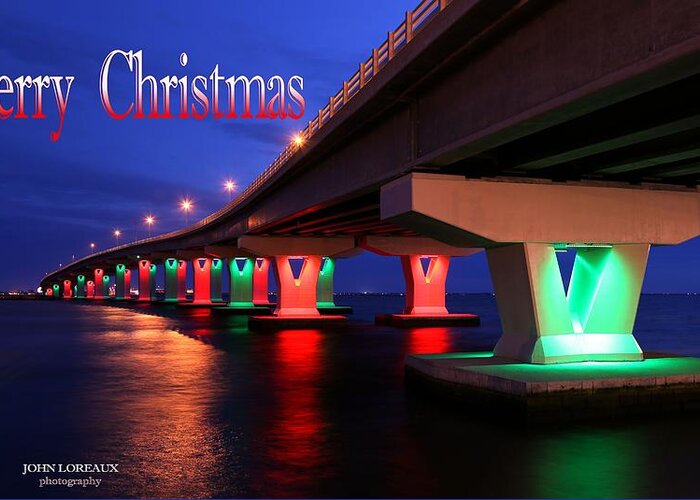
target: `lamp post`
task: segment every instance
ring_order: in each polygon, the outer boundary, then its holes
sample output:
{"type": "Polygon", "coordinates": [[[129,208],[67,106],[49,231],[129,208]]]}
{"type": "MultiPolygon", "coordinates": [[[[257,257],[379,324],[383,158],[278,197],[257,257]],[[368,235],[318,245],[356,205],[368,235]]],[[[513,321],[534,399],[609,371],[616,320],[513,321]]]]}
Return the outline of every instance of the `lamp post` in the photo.
{"type": "Polygon", "coordinates": [[[119,246],[119,239],[121,235],[121,231],[119,229],[115,229],[113,232],[114,238],[115,236],[117,246],[119,246]]]}
{"type": "Polygon", "coordinates": [[[232,193],[235,191],[236,187],[236,183],[231,179],[227,179],[224,183],[224,187],[227,192],[228,192],[229,196],[229,201],[231,201],[232,197],[232,193]]]}
{"type": "Polygon", "coordinates": [[[149,239],[152,235],[152,227],[155,222],[155,218],[153,215],[149,214],[144,218],[144,221],[148,228],[148,231],[149,239]]]}
{"type": "Polygon", "coordinates": [[[185,225],[187,226],[189,225],[188,220],[189,213],[192,209],[194,205],[192,200],[188,198],[185,198],[181,200],[180,205],[180,209],[184,212],[185,216],[185,225]]]}

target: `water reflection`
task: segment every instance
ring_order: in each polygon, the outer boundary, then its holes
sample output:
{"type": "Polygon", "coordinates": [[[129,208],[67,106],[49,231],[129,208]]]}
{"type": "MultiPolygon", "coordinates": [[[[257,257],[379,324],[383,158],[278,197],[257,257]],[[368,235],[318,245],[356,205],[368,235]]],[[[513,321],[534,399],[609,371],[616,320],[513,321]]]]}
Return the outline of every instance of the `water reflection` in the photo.
{"type": "Polygon", "coordinates": [[[272,369],[271,389],[274,400],[272,412],[268,417],[263,433],[267,444],[263,450],[266,455],[264,473],[262,477],[266,496],[296,497],[309,495],[308,486],[324,477],[330,456],[326,435],[328,424],[324,419],[320,399],[320,388],[323,373],[324,343],[323,334],[317,330],[280,331],[275,337],[274,353],[275,365],[272,369]]]}
{"type": "Polygon", "coordinates": [[[449,328],[443,327],[427,327],[423,328],[418,328],[407,330],[406,334],[407,344],[407,354],[424,354],[448,352],[453,350],[452,339],[449,328]]]}
{"type": "Polygon", "coordinates": [[[620,497],[625,498],[645,496],[648,490],[643,465],[645,451],[637,433],[623,429],[612,429],[598,430],[588,428],[584,430],[561,432],[553,431],[546,435],[540,435],[531,453],[529,465],[532,469],[532,494],[537,497],[550,498],[554,497],[577,498],[603,498],[620,497]]]}
{"type": "Polygon", "coordinates": [[[182,496],[209,496],[217,494],[211,482],[216,477],[221,457],[221,429],[211,423],[217,401],[223,392],[223,379],[220,374],[223,353],[185,336],[175,334],[167,328],[166,320],[157,316],[135,315],[117,309],[105,309],[105,324],[116,325],[128,315],[129,330],[111,330],[92,336],[99,349],[99,357],[95,357],[91,371],[96,374],[100,386],[88,384],[86,393],[91,399],[86,422],[101,439],[103,448],[120,450],[122,456],[112,458],[121,463],[124,474],[109,481],[125,481],[119,489],[124,495],[177,497],[182,496]],[[139,484],[138,489],[132,489],[133,484],[139,484]]]}
{"type": "MultiPolygon", "coordinates": [[[[401,309],[403,297],[361,298],[349,303],[355,308],[354,323],[343,332],[297,331],[274,333],[247,332],[245,318],[215,314],[205,318],[171,306],[148,306],[114,303],[111,307],[85,302],[0,303],[0,372],[11,378],[0,384],[0,408],[0,492],[18,498],[75,496],[138,497],[160,496],[231,497],[490,497],[615,496],[694,497],[700,487],[700,476],[696,473],[700,435],[695,416],[682,421],[665,416],[633,423],[528,430],[485,421],[467,409],[409,390],[404,381],[403,360],[406,353],[491,349],[497,338],[497,321],[478,328],[437,328],[406,330],[369,326],[376,311],[401,309]],[[18,464],[31,462],[120,462],[122,472],[96,489],[39,489],[32,480],[17,473],[18,464]]],[[[653,297],[641,301],[640,341],[661,351],[674,351],[679,345],[698,355],[698,328],[696,299],[653,297]],[[664,332],[649,327],[648,317],[664,317],[664,332]]],[[[485,295],[471,310],[497,320],[494,298],[485,295]]]]}

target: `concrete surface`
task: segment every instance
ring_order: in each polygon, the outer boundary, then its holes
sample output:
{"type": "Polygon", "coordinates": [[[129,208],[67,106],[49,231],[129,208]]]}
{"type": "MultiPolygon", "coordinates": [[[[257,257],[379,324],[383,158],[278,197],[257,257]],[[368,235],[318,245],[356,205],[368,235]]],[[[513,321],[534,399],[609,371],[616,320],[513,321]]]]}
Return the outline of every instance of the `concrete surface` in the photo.
{"type": "Polygon", "coordinates": [[[301,329],[327,329],[345,326],[349,320],[345,317],[332,315],[330,316],[285,316],[281,317],[275,316],[251,316],[248,321],[248,325],[251,330],[278,330],[301,329]]]}
{"type": "Polygon", "coordinates": [[[549,365],[528,364],[493,356],[491,352],[409,355],[406,359],[407,374],[412,381],[421,381],[419,385],[434,394],[439,393],[468,404],[469,409],[477,413],[485,412],[505,418],[515,417],[530,421],[574,420],[592,418],[611,418],[625,416],[695,410],[700,410],[700,359],[666,354],[647,353],[645,361],[631,362],[590,362],[549,365]]]}
{"type": "Polygon", "coordinates": [[[387,314],[379,314],[375,316],[375,324],[380,325],[387,325],[405,328],[440,326],[479,326],[480,322],[480,316],[473,314],[456,314],[434,315],[387,314]]]}

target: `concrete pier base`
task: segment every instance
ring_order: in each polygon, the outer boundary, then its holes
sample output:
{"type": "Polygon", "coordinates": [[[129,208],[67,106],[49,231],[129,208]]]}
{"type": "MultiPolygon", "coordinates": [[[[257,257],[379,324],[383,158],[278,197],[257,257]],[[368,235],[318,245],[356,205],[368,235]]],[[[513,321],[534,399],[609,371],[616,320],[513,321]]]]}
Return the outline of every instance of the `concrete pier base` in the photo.
{"type": "Polygon", "coordinates": [[[300,329],[324,329],[341,327],[347,325],[348,319],[343,316],[251,316],[248,321],[248,325],[251,330],[277,330],[300,329]]]}
{"type": "Polygon", "coordinates": [[[222,306],[222,302],[197,302],[189,301],[187,302],[179,302],[175,304],[178,309],[182,308],[183,309],[196,309],[220,307],[222,306]]]}
{"type": "Polygon", "coordinates": [[[219,306],[211,308],[213,313],[219,315],[252,315],[267,316],[272,314],[271,308],[266,306],[219,306]]]}
{"type": "Polygon", "coordinates": [[[414,385],[465,404],[468,411],[499,417],[514,423],[626,417],[628,416],[689,411],[700,411],[700,359],[664,354],[647,353],[645,361],[629,362],[585,362],[550,365],[529,364],[494,356],[488,353],[456,353],[425,355],[409,355],[406,359],[407,378],[414,385]]]}
{"type": "Polygon", "coordinates": [[[386,325],[404,328],[442,326],[480,326],[480,316],[472,314],[447,314],[425,315],[399,314],[379,314],[375,316],[375,324],[380,325],[386,325]]]}
{"type": "Polygon", "coordinates": [[[337,315],[352,314],[353,310],[351,306],[334,305],[332,306],[317,306],[318,311],[322,315],[337,315]]]}

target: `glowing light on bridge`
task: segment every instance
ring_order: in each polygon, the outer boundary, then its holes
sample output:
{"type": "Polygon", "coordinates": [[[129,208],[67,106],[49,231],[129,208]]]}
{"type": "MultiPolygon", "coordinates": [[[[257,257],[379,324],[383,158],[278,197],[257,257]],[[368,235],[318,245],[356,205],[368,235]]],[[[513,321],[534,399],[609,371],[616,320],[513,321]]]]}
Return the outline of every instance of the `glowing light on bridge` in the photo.
{"type": "Polygon", "coordinates": [[[188,220],[189,212],[193,209],[194,205],[193,201],[189,198],[185,198],[181,200],[180,205],[180,209],[184,212],[185,216],[185,224],[187,227],[188,223],[188,220]]]}
{"type": "Polygon", "coordinates": [[[224,183],[224,189],[228,192],[230,201],[232,194],[236,189],[238,185],[231,179],[227,179],[224,183]]]}
{"type": "Polygon", "coordinates": [[[148,233],[150,238],[152,234],[152,227],[155,223],[156,219],[155,218],[152,214],[147,214],[149,215],[145,216],[144,221],[148,228],[148,233]]]}
{"type": "Polygon", "coordinates": [[[96,244],[93,242],[92,241],[89,245],[91,252],[94,252],[96,247],[96,244]]]}
{"type": "Polygon", "coordinates": [[[300,134],[302,133],[298,133],[293,137],[292,141],[295,146],[300,147],[304,144],[304,137],[300,134]]]}
{"type": "Polygon", "coordinates": [[[119,245],[119,239],[122,233],[121,234],[121,230],[117,229],[114,229],[113,234],[116,240],[116,244],[119,245]]]}

